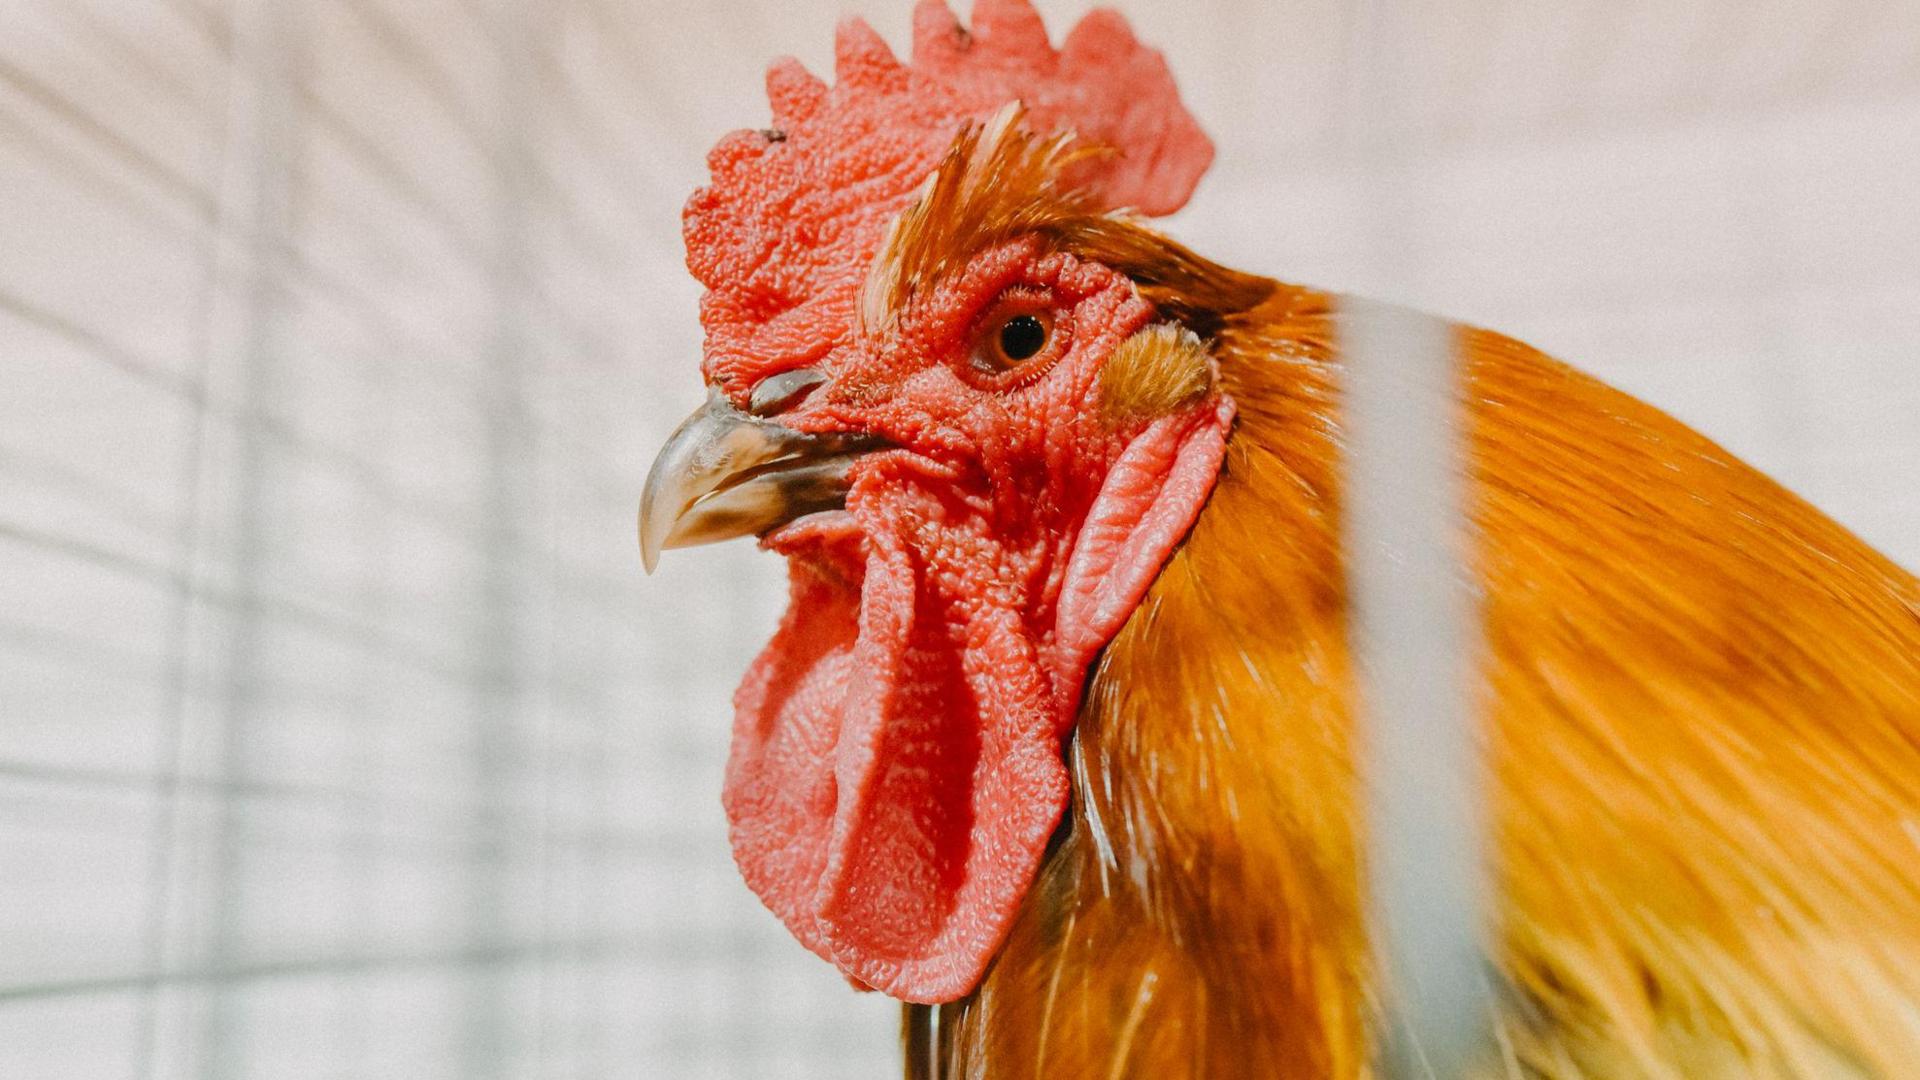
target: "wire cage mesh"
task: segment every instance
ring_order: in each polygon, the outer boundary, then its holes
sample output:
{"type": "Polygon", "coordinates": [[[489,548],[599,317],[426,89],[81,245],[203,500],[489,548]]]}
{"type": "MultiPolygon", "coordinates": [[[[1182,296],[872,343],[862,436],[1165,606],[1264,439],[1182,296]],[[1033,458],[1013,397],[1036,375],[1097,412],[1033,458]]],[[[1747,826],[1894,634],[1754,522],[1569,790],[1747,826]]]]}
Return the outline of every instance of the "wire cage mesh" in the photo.
{"type": "MultiPolygon", "coordinates": [[[[702,551],[643,581],[632,537],[633,503],[651,450],[697,398],[697,289],[679,265],[678,208],[719,132],[762,122],[759,68],[785,51],[826,72],[833,17],[855,10],[902,43],[906,3],[672,5],[614,0],[44,0],[0,8],[0,550],[0,1077],[879,1077],[898,1069],[893,1006],[852,990],[788,938],[737,881],[717,801],[731,686],[784,602],[778,565],[743,548],[702,551]]],[[[1211,258],[1282,277],[1386,298],[1514,333],[1670,410],[1790,485],[1910,567],[1920,555],[1920,11],[1883,1],[1359,5],[1215,1],[1129,10],[1143,38],[1163,47],[1220,150],[1215,172],[1171,229],[1211,258]],[[1384,72],[1374,109],[1355,108],[1356,80],[1384,72]]],[[[1082,5],[1041,4],[1057,35],[1082,5]]]]}

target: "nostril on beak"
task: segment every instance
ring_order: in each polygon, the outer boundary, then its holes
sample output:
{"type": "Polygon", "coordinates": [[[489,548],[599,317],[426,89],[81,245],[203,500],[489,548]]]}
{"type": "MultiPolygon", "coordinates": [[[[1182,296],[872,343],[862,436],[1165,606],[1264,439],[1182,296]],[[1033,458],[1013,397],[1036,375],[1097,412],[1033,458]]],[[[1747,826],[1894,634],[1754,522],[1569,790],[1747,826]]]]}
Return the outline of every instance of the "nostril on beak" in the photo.
{"type": "Polygon", "coordinates": [[[813,368],[799,368],[773,375],[761,380],[753,389],[750,396],[748,410],[752,415],[764,417],[778,414],[796,406],[825,381],[826,375],[813,368]]]}

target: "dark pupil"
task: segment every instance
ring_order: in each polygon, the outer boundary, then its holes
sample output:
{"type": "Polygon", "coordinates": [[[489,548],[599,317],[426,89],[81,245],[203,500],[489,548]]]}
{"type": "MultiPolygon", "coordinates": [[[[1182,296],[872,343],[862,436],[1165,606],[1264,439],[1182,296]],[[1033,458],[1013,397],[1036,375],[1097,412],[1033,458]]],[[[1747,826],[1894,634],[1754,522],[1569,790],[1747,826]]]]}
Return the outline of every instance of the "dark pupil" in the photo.
{"type": "Polygon", "coordinates": [[[1040,320],[1033,315],[1021,315],[1008,320],[1000,329],[1000,345],[1005,356],[1014,361],[1022,361],[1038,353],[1045,343],[1046,331],[1040,320]]]}

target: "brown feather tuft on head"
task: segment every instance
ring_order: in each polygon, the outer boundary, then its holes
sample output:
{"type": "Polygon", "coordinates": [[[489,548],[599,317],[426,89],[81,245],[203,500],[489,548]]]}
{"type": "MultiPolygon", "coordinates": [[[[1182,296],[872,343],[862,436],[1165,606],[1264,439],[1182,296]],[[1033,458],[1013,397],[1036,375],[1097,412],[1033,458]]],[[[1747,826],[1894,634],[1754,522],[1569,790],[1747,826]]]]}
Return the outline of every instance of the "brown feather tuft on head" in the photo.
{"type": "Polygon", "coordinates": [[[1107,265],[1134,279],[1144,295],[1169,314],[1208,333],[1224,316],[1256,306],[1273,290],[1272,281],[1217,265],[1149,228],[1127,212],[1106,210],[1092,192],[1071,182],[1077,165],[1114,155],[1112,148],[1075,138],[1072,132],[1037,135],[1023,125],[1025,110],[1018,102],[1009,104],[984,123],[962,129],[914,202],[896,217],[867,276],[860,311],[863,326],[876,327],[909,302],[913,295],[991,246],[1021,236],[1034,235],[1050,247],[1107,265]]]}
{"type": "Polygon", "coordinates": [[[865,325],[876,326],[905,304],[922,283],[934,281],[992,244],[1099,212],[1091,192],[1064,183],[1064,173],[1074,162],[1111,153],[1108,148],[1090,145],[1070,150],[1075,140],[1070,131],[1042,137],[1025,130],[1020,123],[1024,111],[1017,101],[1004,107],[983,125],[970,125],[957,136],[916,201],[895,218],[867,279],[861,312],[865,325]]]}

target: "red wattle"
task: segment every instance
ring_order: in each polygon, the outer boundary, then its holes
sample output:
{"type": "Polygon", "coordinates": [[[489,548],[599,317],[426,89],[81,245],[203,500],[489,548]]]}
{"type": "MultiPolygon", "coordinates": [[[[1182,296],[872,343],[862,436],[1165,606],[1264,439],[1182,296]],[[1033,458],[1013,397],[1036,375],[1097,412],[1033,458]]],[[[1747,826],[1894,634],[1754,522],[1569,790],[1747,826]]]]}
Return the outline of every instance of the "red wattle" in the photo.
{"type": "Polygon", "coordinates": [[[1222,459],[1232,405],[1216,398],[1182,415],[1161,419],[1113,450],[1098,489],[1082,496],[1084,504],[1010,524],[989,480],[959,478],[904,455],[876,462],[856,479],[847,513],[777,533],[770,545],[790,556],[791,604],[777,635],[752,666],[735,699],[736,721],[724,797],[736,859],[749,885],[803,943],[857,981],[908,1001],[951,1001],[972,990],[1003,940],[1068,800],[1069,786],[1060,746],[1079,706],[1087,665],[1123,623],[1205,502],[1222,459]]]}
{"type": "Polygon", "coordinates": [[[1157,421],[1132,440],[1110,471],[1080,532],[1058,600],[1055,657],[1061,679],[1079,681],[1094,656],[1118,631],[1144,596],[1168,555],[1191,526],[1211,490],[1224,455],[1226,433],[1235,414],[1230,399],[1219,398],[1210,417],[1172,416],[1157,421]]]}

